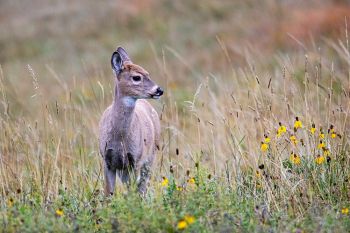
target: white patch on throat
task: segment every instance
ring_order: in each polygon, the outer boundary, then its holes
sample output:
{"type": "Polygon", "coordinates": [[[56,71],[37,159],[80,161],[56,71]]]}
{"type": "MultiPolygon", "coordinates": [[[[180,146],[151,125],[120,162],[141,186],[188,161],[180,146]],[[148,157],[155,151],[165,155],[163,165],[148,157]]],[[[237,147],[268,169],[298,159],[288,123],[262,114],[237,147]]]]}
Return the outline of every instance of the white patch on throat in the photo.
{"type": "Polygon", "coordinates": [[[135,99],[131,97],[123,97],[122,99],[122,103],[127,107],[134,107],[136,102],[136,99],[135,99]]]}

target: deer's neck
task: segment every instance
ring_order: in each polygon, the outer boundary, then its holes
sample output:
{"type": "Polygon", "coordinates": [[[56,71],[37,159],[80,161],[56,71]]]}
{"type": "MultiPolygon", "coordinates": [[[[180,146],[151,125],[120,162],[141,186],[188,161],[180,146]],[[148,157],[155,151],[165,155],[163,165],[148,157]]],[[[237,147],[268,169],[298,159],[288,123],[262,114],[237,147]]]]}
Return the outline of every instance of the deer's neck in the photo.
{"type": "Polygon", "coordinates": [[[137,100],[131,97],[121,95],[117,85],[116,87],[115,96],[113,104],[113,125],[115,129],[115,132],[120,136],[126,136],[130,128],[134,112],[136,101],[137,100]]]}

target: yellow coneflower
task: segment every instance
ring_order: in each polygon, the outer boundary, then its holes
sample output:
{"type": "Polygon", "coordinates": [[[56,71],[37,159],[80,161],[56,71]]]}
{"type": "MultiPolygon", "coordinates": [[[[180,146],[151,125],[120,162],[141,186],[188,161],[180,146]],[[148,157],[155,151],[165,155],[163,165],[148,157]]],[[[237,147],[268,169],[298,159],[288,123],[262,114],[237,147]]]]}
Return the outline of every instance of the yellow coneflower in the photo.
{"type": "Polygon", "coordinates": [[[310,130],[311,134],[315,134],[316,128],[314,123],[312,123],[312,126],[310,130]]]}
{"type": "Polygon", "coordinates": [[[323,152],[324,156],[329,156],[330,154],[330,150],[326,148],[323,148],[323,152]]]}
{"type": "Polygon", "coordinates": [[[321,140],[319,144],[318,145],[318,149],[322,149],[325,148],[325,145],[323,141],[321,140]]]}
{"type": "Polygon", "coordinates": [[[325,161],[325,156],[318,155],[315,159],[315,163],[319,165],[323,164],[325,161]]]}
{"type": "Polygon", "coordinates": [[[271,139],[266,135],[264,135],[264,142],[266,143],[270,143],[271,139]]]}
{"type": "Polygon", "coordinates": [[[330,125],[330,128],[328,130],[328,134],[330,134],[334,132],[334,126],[332,125],[330,125]]]}
{"type": "Polygon", "coordinates": [[[10,198],[9,199],[7,202],[8,207],[12,207],[14,203],[14,199],[12,197],[10,198]]]}
{"type": "Polygon", "coordinates": [[[261,189],[262,188],[262,184],[261,183],[257,183],[256,186],[257,189],[261,189]]]}
{"type": "Polygon", "coordinates": [[[331,138],[336,138],[337,136],[337,134],[336,133],[332,133],[331,136],[331,138]]]}
{"type": "Polygon", "coordinates": [[[277,131],[277,137],[279,137],[283,134],[287,132],[285,131],[287,131],[285,126],[281,124],[283,123],[279,122],[279,127],[277,131]]]}
{"type": "Polygon", "coordinates": [[[57,209],[55,213],[56,215],[56,216],[60,217],[64,215],[64,211],[60,208],[58,209],[57,209]]]}
{"type": "Polygon", "coordinates": [[[162,178],[161,186],[165,187],[168,186],[169,180],[165,177],[162,178]]]}
{"type": "Polygon", "coordinates": [[[183,191],[183,187],[181,186],[176,186],[176,190],[179,191],[183,191]]]}
{"type": "Polygon", "coordinates": [[[188,226],[187,222],[184,220],[180,220],[177,225],[177,227],[179,230],[183,230],[187,228],[188,226]]]}
{"type": "Polygon", "coordinates": [[[295,129],[302,128],[302,122],[298,119],[300,118],[296,117],[296,121],[294,123],[294,127],[295,129]]]}
{"type": "Polygon", "coordinates": [[[191,184],[195,184],[195,179],[193,176],[192,178],[190,178],[186,181],[191,184]]]}
{"type": "Polygon", "coordinates": [[[259,178],[257,179],[261,178],[261,173],[257,170],[255,173],[256,178],[259,178]]]}
{"type": "Polygon", "coordinates": [[[185,214],[184,219],[187,223],[189,225],[195,222],[195,220],[194,216],[190,215],[186,215],[185,214]]]}
{"type": "Polygon", "coordinates": [[[345,207],[341,209],[341,213],[345,215],[348,215],[349,213],[349,209],[346,207],[345,207]]]}
{"type": "Polygon", "coordinates": [[[319,138],[322,139],[326,138],[325,137],[324,133],[323,132],[322,128],[320,128],[319,138]]]}
{"type": "Polygon", "coordinates": [[[269,146],[267,143],[261,142],[261,147],[260,147],[262,152],[264,152],[268,150],[269,146]]]}
{"type": "Polygon", "coordinates": [[[293,164],[298,165],[302,162],[301,161],[300,157],[296,154],[292,152],[290,156],[290,160],[293,164]]]}
{"type": "Polygon", "coordinates": [[[295,135],[291,135],[290,137],[290,141],[295,145],[297,145],[298,141],[295,135]]]}

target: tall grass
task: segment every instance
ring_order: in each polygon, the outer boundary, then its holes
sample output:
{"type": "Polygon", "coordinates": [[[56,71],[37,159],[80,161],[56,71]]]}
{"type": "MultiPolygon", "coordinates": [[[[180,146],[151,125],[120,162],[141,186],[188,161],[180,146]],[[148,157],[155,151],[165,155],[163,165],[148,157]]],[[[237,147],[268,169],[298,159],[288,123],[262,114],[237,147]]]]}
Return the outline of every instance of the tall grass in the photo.
{"type": "Polygon", "coordinates": [[[152,102],[160,113],[162,128],[162,145],[158,155],[148,197],[143,201],[119,185],[117,195],[109,200],[102,197],[101,192],[103,185],[102,160],[97,151],[97,125],[102,111],[112,100],[113,79],[108,75],[96,73],[88,76],[84,82],[69,84],[49,67],[51,85],[59,94],[53,96],[41,86],[41,78],[30,65],[26,68],[32,83],[32,96],[22,96],[1,69],[1,90],[2,96],[0,181],[1,187],[2,227],[13,232],[24,228],[57,230],[63,227],[110,230],[117,224],[122,231],[137,231],[144,227],[149,230],[171,231],[176,230],[176,222],[187,213],[195,216],[197,222],[189,227],[194,231],[207,231],[227,229],[255,230],[272,229],[321,229],[327,231],[327,225],[344,231],[349,224],[348,216],[342,217],[341,209],[349,206],[349,83],[348,66],[349,58],[346,45],[331,43],[337,52],[333,60],[328,60],[330,56],[309,52],[291,57],[278,55],[274,58],[279,65],[274,70],[266,71],[259,67],[259,57],[252,54],[247,54],[247,67],[238,69],[232,68],[224,45],[220,46],[227,61],[227,69],[205,75],[181,62],[183,58],[175,50],[168,48],[164,57],[155,54],[159,75],[163,74],[166,94],[160,102],[152,102]],[[196,88],[180,88],[172,82],[180,74],[167,70],[167,56],[178,56],[178,65],[191,70],[198,78],[196,88]],[[244,221],[233,226],[224,222],[231,217],[244,221]],[[277,138],[279,122],[287,128],[287,132],[277,138]],[[304,124],[301,129],[293,130],[295,116],[304,124]],[[55,208],[64,208],[64,217],[55,217],[55,208]],[[301,159],[300,164],[294,164],[290,157],[293,152],[301,159]],[[324,154],[325,150],[317,147],[321,139],[331,154],[324,154]],[[260,149],[266,137],[270,138],[266,152],[260,149]],[[318,155],[326,157],[322,165],[314,162],[318,155]],[[332,124],[337,135],[334,139],[328,131],[332,124]],[[170,182],[161,188],[162,176],[170,182]],[[35,212],[35,223],[27,219],[35,212]],[[52,221],[52,229],[42,225],[52,221]],[[314,122],[316,130],[314,135],[310,131],[314,122]],[[293,145],[292,135],[296,136],[298,143],[293,145]],[[325,139],[319,138],[322,127],[325,139]],[[195,180],[194,184],[187,182],[192,176],[195,180]],[[154,218],[159,210],[163,215],[154,218]],[[135,219],[128,223],[129,218],[135,219]]]}

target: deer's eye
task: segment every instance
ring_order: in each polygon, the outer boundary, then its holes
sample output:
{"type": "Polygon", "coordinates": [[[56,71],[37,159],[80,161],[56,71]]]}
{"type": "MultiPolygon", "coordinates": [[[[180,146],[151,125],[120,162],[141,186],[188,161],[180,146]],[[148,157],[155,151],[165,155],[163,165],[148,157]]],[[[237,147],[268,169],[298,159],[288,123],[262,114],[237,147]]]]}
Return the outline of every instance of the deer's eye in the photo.
{"type": "Polygon", "coordinates": [[[132,79],[134,82],[140,82],[141,80],[141,76],[133,76],[132,79]]]}

